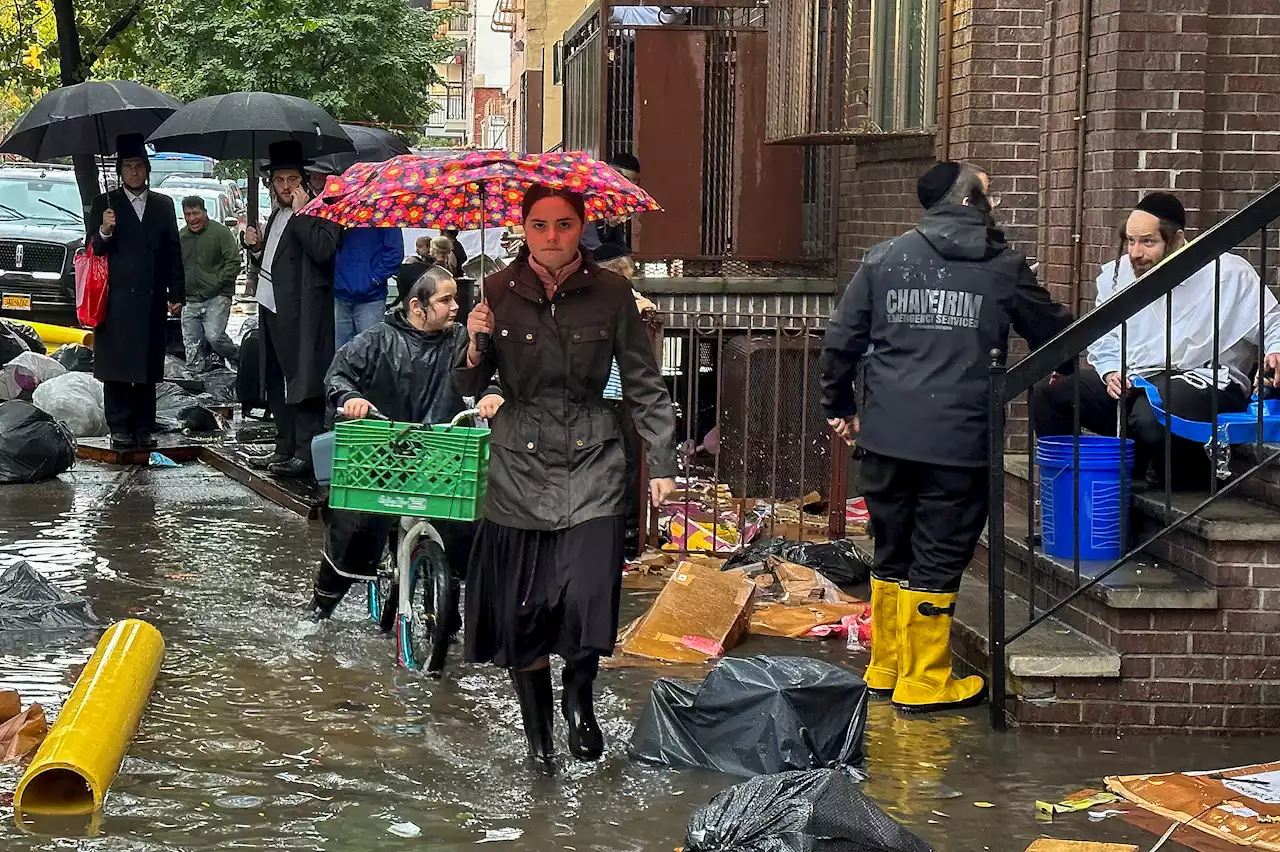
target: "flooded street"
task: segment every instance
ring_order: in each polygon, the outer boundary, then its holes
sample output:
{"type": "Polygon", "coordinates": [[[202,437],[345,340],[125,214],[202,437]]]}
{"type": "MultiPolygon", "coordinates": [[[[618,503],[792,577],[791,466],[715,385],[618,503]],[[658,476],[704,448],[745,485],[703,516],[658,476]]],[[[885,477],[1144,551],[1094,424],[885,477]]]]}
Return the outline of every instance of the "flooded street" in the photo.
{"type": "MultiPolygon", "coordinates": [[[[115,469],[83,463],[57,482],[0,488],[0,563],[24,557],[66,589],[86,595],[103,621],[135,616],[153,622],[165,637],[168,652],[148,710],[93,838],[75,840],[28,834],[14,823],[7,794],[0,803],[0,848],[7,850],[347,850],[462,849],[487,840],[513,850],[670,851],[681,844],[687,816],[736,779],[710,774],[653,769],[629,762],[624,747],[646,699],[655,669],[631,666],[608,669],[600,676],[600,711],[608,742],[607,758],[593,765],[565,761],[554,779],[525,768],[518,710],[505,676],[494,669],[455,665],[442,682],[411,675],[395,666],[392,643],[365,619],[361,596],[353,593],[319,635],[300,637],[296,622],[310,591],[321,527],[272,505],[200,463],[173,469],[115,469]],[[388,829],[408,821],[421,828],[421,837],[403,839],[388,829]]],[[[1033,733],[993,734],[982,711],[927,720],[902,721],[883,703],[871,708],[867,790],[880,804],[940,850],[1021,850],[1042,833],[1067,839],[1126,840],[1149,848],[1156,838],[1116,819],[1091,825],[1083,813],[1037,824],[1032,803],[1098,784],[1104,774],[1221,767],[1253,762],[1272,754],[1255,740],[1055,737],[1033,733]]],[[[97,637],[84,635],[24,642],[0,639],[0,685],[44,703],[52,720],[97,637]]],[[[734,653],[812,654],[861,667],[840,645],[753,639],[734,653]]],[[[629,591],[623,619],[639,614],[653,594],[629,591]]],[[[16,767],[0,766],[0,790],[11,792],[19,776],[16,767]]]]}

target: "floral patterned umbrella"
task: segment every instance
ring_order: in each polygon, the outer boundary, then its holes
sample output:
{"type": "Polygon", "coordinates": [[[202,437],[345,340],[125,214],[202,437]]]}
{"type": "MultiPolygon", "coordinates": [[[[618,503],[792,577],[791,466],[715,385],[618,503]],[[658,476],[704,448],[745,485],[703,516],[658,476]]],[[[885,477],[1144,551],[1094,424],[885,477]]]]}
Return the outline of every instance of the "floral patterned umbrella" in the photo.
{"type": "Polygon", "coordinates": [[[579,152],[558,152],[520,157],[501,151],[477,151],[442,157],[402,155],[382,163],[359,163],[329,180],[323,193],[300,212],[327,219],[345,227],[392,227],[470,230],[517,225],[522,222],[521,202],[526,191],[535,184],[579,192],[584,198],[588,221],[661,209],[652,197],[605,164],[579,152]]]}

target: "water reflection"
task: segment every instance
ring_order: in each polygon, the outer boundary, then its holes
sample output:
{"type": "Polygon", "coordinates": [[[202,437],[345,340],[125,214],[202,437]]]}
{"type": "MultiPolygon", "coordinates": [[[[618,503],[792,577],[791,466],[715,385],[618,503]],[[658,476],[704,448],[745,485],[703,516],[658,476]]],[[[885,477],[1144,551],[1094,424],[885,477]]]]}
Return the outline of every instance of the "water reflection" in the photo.
{"type": "MultiPolygon", "coordinates": [[[[356,594],[316,636],[298,637],[296,619],[309,591],[318,545],[319,527],[272,506],[213,471],[192,464],[178,469],[122,472],[78,467],[74,487],[0,489],[0,557],[39,554],[41,568],[65,588],[86,590],[104,620],[136,613],[158,625],[167,643],[165,662],[140,730],[110,794],[98,837],[57,839],[23,832],[0,799],[0,849],[17,852],[68,848],[100,852],[204,852],[214,850],[461,850],[488,838],[502,850],[667,850],[679,845],[689,813],[736,780],[716,774],[647,768],[630,762],[624,750],[656,672],[642,667],[608,669],[600,676],[600,714],[610,744],[605,759],[593,765],[564,761],[556,778],[525,768],[518,711],[505,677],[492,669],[457,666],[440,682],[399,671],[390,642],[366,620],[356,594]],[[407,840],[389,831],[397,823],[414,823],[421,835],[407,840]]],[[[992,816],[1008,828],[1003,849],[1024,848],[1038,833],[1032,801],[1095,783],[1100,774],[1248,763],[1259,752],[1256,741],[1104,741],[1015,734],[997,738],[986,729],[982,713],[904,721],[883,702],[873,705],[869,727],[870,793],[940,851],[991,848],[992,816]],[[996,802],[996,813],[975,810],[975,799],[996,802]]],[[[0,648],[0,688],[15,687],[56,712],[97,637],[64,635],[0,648]]],[[[817,655],[838,663],[852,662],[840,644],[751,640],[739,652],[817,655]]],[[[1058,836],[1137,841],[1144,835],[1110,821],[1100,830],[1082,821],[1054,828],[1058,836]]],[[[0,789],[13,789],[18,769],[0,766],[0,789]]],[[[625,616],[639,613],[651,596],[628,596],[625,616]]]]}

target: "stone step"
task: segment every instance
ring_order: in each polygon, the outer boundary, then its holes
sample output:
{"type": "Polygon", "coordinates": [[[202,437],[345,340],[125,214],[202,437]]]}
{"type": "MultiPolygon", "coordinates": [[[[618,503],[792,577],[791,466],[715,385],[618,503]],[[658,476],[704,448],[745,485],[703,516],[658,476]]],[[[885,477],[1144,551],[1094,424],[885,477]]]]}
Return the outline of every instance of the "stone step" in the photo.
{"type": "MultiPolygon", "coordinates": [[[[1169,562],[1139,555],[1111,573],[1083,593],[1112,609],[1123,610],[1171,609],[1176,610],[1213,610],[1218,608],[1218,589],[1197,575],[1169,562]]],[[[1024,512],[1008,504],[1005,511],[1006,557],[1026,563],[1031,560],[1036,570],[1071,588],[1075,588],[1102,574],[1114,564],[1109,560],[1080,560],[1078,582],[1074,560],[1048,556],[1038,547],[1029,547],[1026,541],[1028,522],[1024,512]]],[[[984,531],[980,543],[985,549],[989,543],[988,531],[984,531]]]]}
{"type": "MultiPolygon", "coordinates": [[[[1221,497],[1192,517],[1187,516],[1210,495],[1206,492],[1172,493],[1166,507],[1166,492],[1157,490],[1134,493],[1132,501],[1133,513],[1156,522],[1160,527],[1186,518],[1180,529],[1209,542],[1248,542],[1280,540],[1280,507],[1232,493],[1221,497]]],[[[1007,485],[1021,486],[1024,495],[1030,476],[1030,465],[1026,455],[1005,455],[1007,485]]],[[[1019,500],[1022,506],[1025,514],[1025,500],[1019,500]]]]}
{"type": "MultiPolygon", "coordinates": [[[[1031,697],[1038,691],[1031,682],[1038,680],[1119,678],[1121,655],[1053,618],[1041,622],[1008,647],[1006,661],[1011,687],[1016,684],[1031,697]]],[[[990,648],[989,633],[989,597],[986,582],[967,574],[959,592],[952,632],[956,655],[975,670],[989,673],[990,648]]],[[[1006,592],[1006,627],[1007,635],[1023,628],[1030,621],[1027,601],[1006,592]]],[[[854,546],[869,565],[872,558],[871,542],[867,539],[854,540],[854,546]]]]}

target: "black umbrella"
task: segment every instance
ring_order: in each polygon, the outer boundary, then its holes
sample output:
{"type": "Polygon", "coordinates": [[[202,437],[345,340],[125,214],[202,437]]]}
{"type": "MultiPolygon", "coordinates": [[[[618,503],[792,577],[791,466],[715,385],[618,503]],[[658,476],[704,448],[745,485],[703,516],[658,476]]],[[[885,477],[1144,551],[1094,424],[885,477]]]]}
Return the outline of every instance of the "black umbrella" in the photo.
{"type": "Polygon", "coordinates": [[[107,155],[115,153],[117,136],[132,133],[149,134],[183,106],[181,102],[159,91],[135,82],[118,80],[88,82],[55,89],[44,96],[21,117],[0,145],[0,152],[20,155],[34,161],[77,155],[107,155]]]}
{"type": "Polygon", "coordinates": [[[411,153],[410,148],[398,137],[392,133],[380,128],[346,124],[339,124],[355,145],[355,153],[332,154],[315,158],[313,170],[325,174],[341,174],[357,162],[383,162],[396,156],[411,153]]]}
{"type": "Polygon", "coordinates": [[[148,141],[159,149],[203,155],[217,159],[260,159],[268,156],[270,144],[290,140],[300,143],[307,158],[356,150],[353,142],[342,129],[323,109],[304,99],[280,94],[257,92],[239,92],[199,99],[177,111],[152,134],[148,141]]]}

